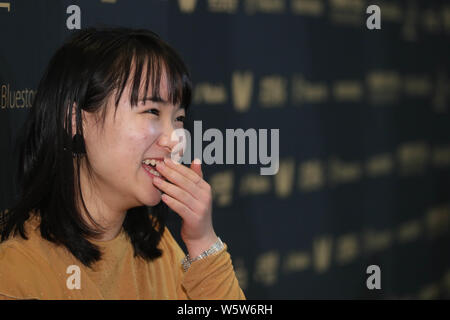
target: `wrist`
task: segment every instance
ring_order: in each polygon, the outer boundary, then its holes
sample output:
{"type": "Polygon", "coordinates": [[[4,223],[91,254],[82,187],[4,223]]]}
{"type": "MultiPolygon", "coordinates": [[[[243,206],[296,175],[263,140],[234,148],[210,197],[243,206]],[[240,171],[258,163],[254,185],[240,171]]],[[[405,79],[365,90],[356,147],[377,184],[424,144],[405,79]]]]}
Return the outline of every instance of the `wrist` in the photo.
{"type": "Polygon", "coordinates": [[[213,233],[201,239],[196,240],[192,241],[185,241],[185,243],[188,253],[191,258],[195,258],[196,257],[212,246],[218,239],[217,235],[213,232],[213,233]]]}
{"type": "Polygon", "coordinates": [[[225,247],[223,243],[219,237],[217,237],[217,239],[208,249],[204,251],[200,254],[198,256],[192,257],[188,253],[185,257],[181,262],[182,265],[185,272],[187,271],[193,262],[203,259],[209,256],[217,253],[223,250],[225,247]]]}

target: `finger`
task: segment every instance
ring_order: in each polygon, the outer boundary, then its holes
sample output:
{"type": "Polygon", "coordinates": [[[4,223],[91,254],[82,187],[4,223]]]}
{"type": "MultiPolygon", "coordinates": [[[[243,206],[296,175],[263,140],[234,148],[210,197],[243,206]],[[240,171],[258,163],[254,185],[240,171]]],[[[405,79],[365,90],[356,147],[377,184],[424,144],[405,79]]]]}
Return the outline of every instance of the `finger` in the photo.
{"type": "Polygon", "coordinates": [[[195,172],[202,178],[203,178],[203,175],[201,167],[201,160],[197,158],[196,159],[195,158],[191,164],[190,168],[195,172]]]}
{"type": "Polygon", "coordinates": [[[190,194],[179,187],[175,185],[165,181],[161,178],[155,177],[153,180],[154,184],[162,191],[168,195],[182,203],[188,207],[194,212],[200,211],[201,209],[200,202],[196,199],[190,194]]]}
{"type": "Polygon", "coordinates": [[[166,194],[162,194],[162,201],[167,204],[168,207],[170,208],[179,215],[182,219],[186,221],[191,216],[195,214],[185,205],[176,199],[166,194]]]}
{"type": "Polygon", "coordinates": [[[164,163],[157,163],[156,166],[156,170],[168,180],[171,182],[180,186],[187,191],[191,192],[195,192],[199,191],[195,189],[199,188],[198,187],[193,181],[189,179],[184,175],[180,174],[179,171],[176,170],[172,168],[168,165],[164,163]]]}
{"type": "Polygon", "coordinates": [[[209,186],[207,182],[203,180],[202,176],[201,176],[196,172],[189,168],[179,163],[174,162],[169,158],[165,158],[165,164],[169,167],[175,170],[196,184],[201,188],[206,190],[209,186]]]}
{"type": "MultiPolygon", "coordinates": [[[[196,199],[201,200],[206,196],[205,192],[200,185],[195,183],[182,174],[178,171],[163,163],[158,163],[156,166],[157,171],[165,178],[169,181],[178,186],[190,194],[196,199]]],[[[191,173],[194,174],[196,173],[191,173]]]]}

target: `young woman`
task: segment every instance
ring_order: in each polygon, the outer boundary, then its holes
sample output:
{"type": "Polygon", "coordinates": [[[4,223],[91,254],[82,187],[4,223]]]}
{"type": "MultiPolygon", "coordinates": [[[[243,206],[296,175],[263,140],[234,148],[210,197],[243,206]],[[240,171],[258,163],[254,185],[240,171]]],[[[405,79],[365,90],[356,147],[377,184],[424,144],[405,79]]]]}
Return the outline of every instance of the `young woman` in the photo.
{"type": "Polygon", "coordinates": [[[38,87],[38,92],[24,127],[20,155],[18,180],[21,187],[17,204],[5,214],[0,246],[0,298],[7,299],[245,299],[235,275],[227,247],[215,234],[212,223],[212,200],[211,187],[203,178],[200,164],[194,162],[188,167],[170,160],[176,142],[170,138],[175,129],[182,128],[191,98],[191,81],[187,68],[177,53],[154,33],[145,30],[89,28],[75,33],[54,55],[38,87]],[[185,255],[164,224],[170,208],[182,217],[181,236],[189,253],[185,255]]]}

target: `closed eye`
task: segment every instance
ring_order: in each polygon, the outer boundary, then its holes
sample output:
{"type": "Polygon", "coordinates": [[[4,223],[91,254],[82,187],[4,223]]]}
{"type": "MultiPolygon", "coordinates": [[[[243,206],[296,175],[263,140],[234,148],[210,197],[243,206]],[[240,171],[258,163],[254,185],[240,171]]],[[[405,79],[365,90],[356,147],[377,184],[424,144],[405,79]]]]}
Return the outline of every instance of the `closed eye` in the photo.
{"type": "MultiPolygon", "coordinates": [[[[159,110],[155,108],[151,108],[153,109],[146,110],[145,113],[148,113],[158,115],[160,114],[160,110],[159,110]]],[[[184,122],[185,120],[185,116],[180,116],[176,118],[177,121],[184,122]]]]}
{"type": "Polygon", "coordinates": [[[152,113],[156,115],[159,115],[159,110],[154,108],[148,110],[146,110],[145,113],[152,113]]]}

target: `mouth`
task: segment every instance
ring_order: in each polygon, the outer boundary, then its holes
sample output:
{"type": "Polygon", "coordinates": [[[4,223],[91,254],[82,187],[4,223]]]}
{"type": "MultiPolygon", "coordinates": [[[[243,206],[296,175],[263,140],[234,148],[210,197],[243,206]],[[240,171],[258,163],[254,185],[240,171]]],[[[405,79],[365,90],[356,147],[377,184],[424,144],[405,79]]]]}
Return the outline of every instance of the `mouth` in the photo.
{"type": "Polygon", "coordinates": [[[149,173],[154,176],[156,176],[166,180],[156,169],[156,167],[157,163],[162,162],[163,162],[163,158],[148,158],[144,160],[143,159],[142,164],[143,168],[149,173]]]}

